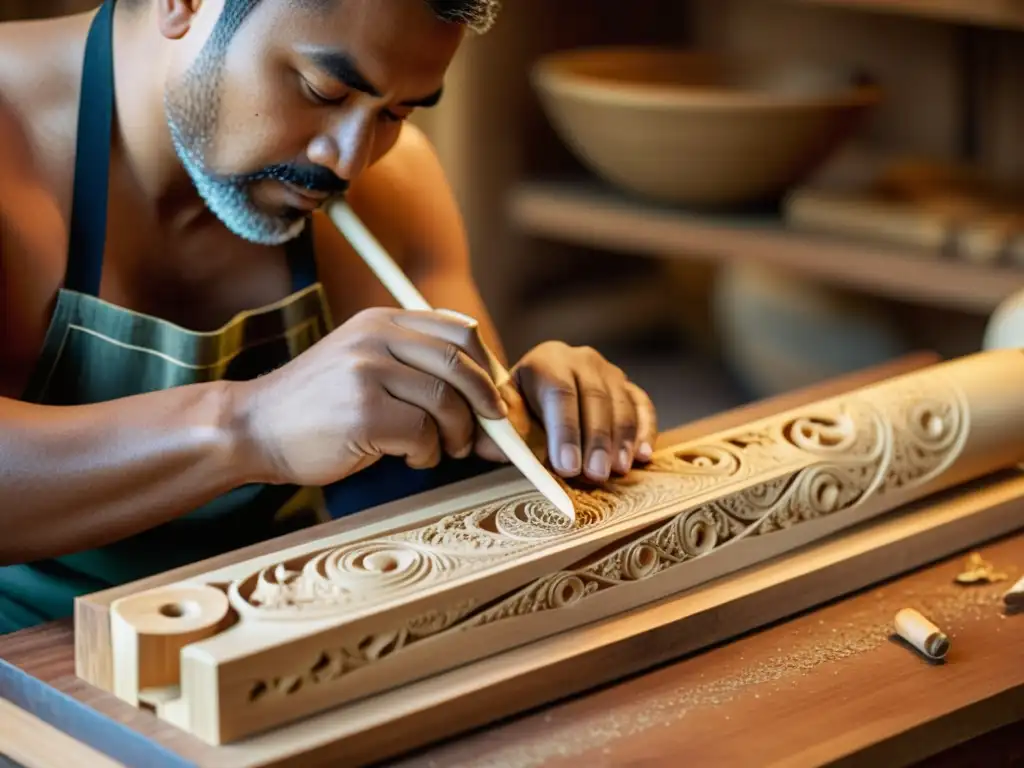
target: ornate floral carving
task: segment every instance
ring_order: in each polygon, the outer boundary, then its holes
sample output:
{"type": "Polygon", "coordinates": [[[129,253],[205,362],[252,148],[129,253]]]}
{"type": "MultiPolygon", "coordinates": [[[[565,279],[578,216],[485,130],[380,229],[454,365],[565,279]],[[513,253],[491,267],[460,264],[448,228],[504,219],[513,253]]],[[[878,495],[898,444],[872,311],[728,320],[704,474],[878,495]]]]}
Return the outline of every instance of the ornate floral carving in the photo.
{"type": "Polygon", "coordinates": [[[356,642],[324,650],[301,671],[295,674],[254,681],[249,690],[249,702],[255,702],[298,693],[302,689],[330,683],[357,669],[384,658],[423,638],[432,636],[449,628],[472,611],[477,606],[473,600],[463,602],[444,612],[432,612],[416,618],[399,629],[365,637],[356,642]]]}
{"type": "Polygon", "coordinates": [[[767,535],[860,506],[869,499],[926,483],[956,460],[967,434],[966,407],[957,389],[933,375],[926,390],[913,380],[822,404],[719,436],[717,440],[659,453],[649,467],[595,490],[572,489],[578,517],[573,527],[536,493],[523,493],[478,508],[458,511],[422,528],[313,553],[303,559],[266,568],[230,587],[232,602],[249,621],[312,616],[343,616],[347,609],[392,599],[414,597],[419,590],[500,566],[531,553],[652,512],[664,512],[668,519],[651,515],[651,525],[572,567],[543,577],[488,605],[463,603],[322,654],[301,673],[255,684],[252,700],[334,680],[429,636],[464,630],[536,612],[563,609],[622,584],[646,579],[720,550],[741,539],[767,535]]]}
{"type": "MultiPolygon", "coordinates": [[[[301,559],[265,568],[229,587],[229,595],[236,610],[253,619],[285,619],[297,617],[333,616],[346,607],[377,601],[443,582],[454,576],[465,576],[542,548],[554,541],[565,541],[584,536],[593,529],[631,519],[637,515],[678,506],[679,500],[730,478],[723,468],[708,473],[702,469],[691,472],[640,472],[611,481],[607,487],[588,491],[572,490],[577,516],[572,528],[563,516],[536,492],[525,493],[478,508],[457,512],[422,528],[313,553],[301,559]]],[[[729,461],[734,473],[738,462],[729,461]]]]}

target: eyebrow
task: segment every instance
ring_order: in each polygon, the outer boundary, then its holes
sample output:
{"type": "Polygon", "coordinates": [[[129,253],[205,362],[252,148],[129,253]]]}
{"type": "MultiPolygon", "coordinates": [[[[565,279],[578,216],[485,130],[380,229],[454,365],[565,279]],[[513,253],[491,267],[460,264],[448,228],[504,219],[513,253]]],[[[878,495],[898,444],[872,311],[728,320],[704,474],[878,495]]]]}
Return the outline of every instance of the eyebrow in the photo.
{"type": "MultiPolygon", "coordinates": [[[[350,56],[341,51],[331,50],[325,51],[321,50],[307,53],[308,58],[331,77],[349,87],[378,98],[383,94],[361,73],[350,56]]],[[[443,86],[432,93],[423,97],[402,101],[401,106],[427,108],[435,106],[441,99],[443,92],[443,86]]]]}

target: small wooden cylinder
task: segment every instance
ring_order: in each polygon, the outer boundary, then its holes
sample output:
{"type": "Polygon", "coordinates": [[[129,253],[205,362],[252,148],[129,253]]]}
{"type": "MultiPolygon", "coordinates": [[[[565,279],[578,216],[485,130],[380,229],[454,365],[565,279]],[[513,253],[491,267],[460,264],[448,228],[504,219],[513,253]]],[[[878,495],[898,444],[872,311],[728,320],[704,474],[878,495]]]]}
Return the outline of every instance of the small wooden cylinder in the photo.
{"type": "Polygon", "coordinates": [[[114,694],[136,706],[140,690],[152,687],[175,686],[180,684],[180,655],[183,648],[191,643],[211,637],[223,630],[231,612],[227,595],[215,587],[200,585],[180,585],[145,592],[116,601],[111,607],[111,627],[114,664],[114,694]]]}
{"type": "Polygon", "coordinates": [[[1024,608],[1024,577],[1021,577],[1003,596],[1004,603],[1008,606],[1017,609],[1024,608]]]}
{"type": "Polygon", "coordinates": [[[895,626],[898,634],[922,653],[932,659],[940,659],[945,657],[950,647],[950,642],[947,636],[935,625],[915,609],[907,608],[899,611],[895,618],[895,626]]]}

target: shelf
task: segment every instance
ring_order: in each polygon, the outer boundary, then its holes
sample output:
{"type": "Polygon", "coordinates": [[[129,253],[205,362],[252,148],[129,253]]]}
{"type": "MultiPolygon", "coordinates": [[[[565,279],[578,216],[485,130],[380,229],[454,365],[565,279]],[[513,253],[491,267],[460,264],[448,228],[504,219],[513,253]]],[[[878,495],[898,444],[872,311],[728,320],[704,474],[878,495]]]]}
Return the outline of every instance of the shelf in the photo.
{"type": "Polygon", "coordinates": [[[928,18],[936,20],[1007,29],[1024,29],[1024,4],[1018,0],[796,0],[806,4],[928,18]]]}
{"type": "Polygon", "coordinates": [[[705,217],[639,202],[592,182],[524,182],[514,189],[508,202],[513,223],[528,234],[571,244],[647,256],[713,260],[723,262],[750,262],[778,266],[827,283],[879,296],[986,314],[1012,293],[1024,288],[1024,270],[1005,267],[988,267],[945,259],[937,254],[846,240],[788,230],[776,216],[731,217],[705,217]]]}

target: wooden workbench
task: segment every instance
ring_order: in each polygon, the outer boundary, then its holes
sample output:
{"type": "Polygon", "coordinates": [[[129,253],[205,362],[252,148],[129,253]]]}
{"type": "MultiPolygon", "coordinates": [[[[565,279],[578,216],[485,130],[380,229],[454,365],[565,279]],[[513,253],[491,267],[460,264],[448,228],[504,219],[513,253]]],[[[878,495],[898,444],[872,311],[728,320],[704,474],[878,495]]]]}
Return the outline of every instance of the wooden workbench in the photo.
{"type": "MultiPolygon", "coordinates": [[[[957,557],[615,685],[537,711],[408,757],[401,765],[413,767],[475,765],[508,768],[621,765],[674,765],[688,758],[707,766],[908,765],[931,757],[928,764],[1006,766],[1024,763],[1024,615],[1006,616],[999,598],[1010,582],[968,587],[953,584],[964,558],[957,557]],[[917,607],[951,634],[952,649],[945,663],[932,665],[891,637],[892,616],[903,606],[917,607]]],[[[193,765],[198,754],[192,738],[74,677],[73,632],[69,622],[58,622],[0,638],[0,658],[7,663],[7,677],[0,668],[0,694],[16,691],[39,723],[74,733],[100,751],[117,740],[120,755],[132,754],[131,764],[148,767],[193,765]]],[[[665,434],[667,441],[716,430],[919,367],[935,358],[920,356],[751,406],[665,434]]],[[[0,728],[0,750],[17,738],[19,761],[32,768],[33,744],[40,750],[37,765],[88,767],[87,759],[71,755],[73,742],[66,744],[62,760],[54,761],[54,742],[20,736],[22,730],[0,728]]],[[[1020,533],[979,550],[1013,579],[1024,573],[1024,506],[1022,502],[1020,533]]]]}

